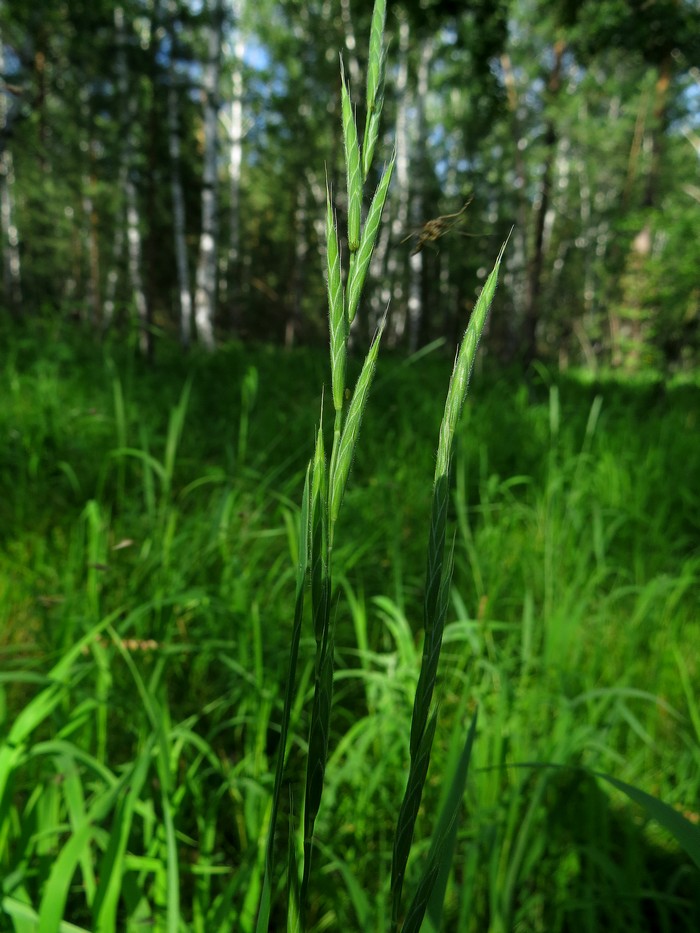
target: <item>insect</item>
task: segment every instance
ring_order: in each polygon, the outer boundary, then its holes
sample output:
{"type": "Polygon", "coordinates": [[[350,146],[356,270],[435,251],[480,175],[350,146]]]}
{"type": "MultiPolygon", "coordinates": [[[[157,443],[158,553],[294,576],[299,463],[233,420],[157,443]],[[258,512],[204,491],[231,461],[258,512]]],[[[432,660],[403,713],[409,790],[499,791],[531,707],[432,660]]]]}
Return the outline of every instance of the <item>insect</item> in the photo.
{"type": "Polygon", "coordinates": [[[446,234],[458,224],[459,220],[473,200],[473,195],[466,202],[460,210],[454,213],[445,215],[426,221],[418,232],[410,234],[402,240],[402,243],[415,238],[416,240],[410,254],[415,255],[421,252],[428,243],[433,243],[446,234]]]}

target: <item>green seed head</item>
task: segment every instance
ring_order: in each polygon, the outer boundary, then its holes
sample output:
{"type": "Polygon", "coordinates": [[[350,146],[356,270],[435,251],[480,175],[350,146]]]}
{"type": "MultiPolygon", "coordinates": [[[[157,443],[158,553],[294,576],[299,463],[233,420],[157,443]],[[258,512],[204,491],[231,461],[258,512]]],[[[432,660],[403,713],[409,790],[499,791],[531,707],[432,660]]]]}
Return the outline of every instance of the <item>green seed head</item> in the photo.
{"type": "Polygon", "coordinates": [[[366,276],[378,233],[382,212],[386,198],[396,157],[395,152],[378,185],[370,207],[363,231],[359,248],[349,272],[347,287],[347,319],[349,325],[353,321],[358,307],[366,276]]]}
{"type": "Polygon", "coordinates": [[[359,248],[360,242],[361,211],[362,195],[362,181],[360,151],[354,113],[345,78],[344,70],[341,57],[342,110],[343,128],[347,174],[348,218],[348,242],[350,251],[355,252],[359,248]]]}
{"type": "Polygon", "coordinates": [[[348,330],[346,315],[336,223],[332,208],[330,190],[327,186],[326,242],[327,246],[327,276],[331,361],[332,391],[335,411],[342,411],[347,351],[346,345],[348,330]]]}

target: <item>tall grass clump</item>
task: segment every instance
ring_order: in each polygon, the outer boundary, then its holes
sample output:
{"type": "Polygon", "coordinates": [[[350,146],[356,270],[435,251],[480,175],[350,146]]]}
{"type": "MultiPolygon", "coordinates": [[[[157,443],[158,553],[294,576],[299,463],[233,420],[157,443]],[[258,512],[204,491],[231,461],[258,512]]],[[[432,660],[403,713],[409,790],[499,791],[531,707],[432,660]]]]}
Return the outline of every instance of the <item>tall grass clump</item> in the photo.
{"type": "MultiPolygon", "coordinates": [[[[347,206],[347,274],[343,276],[343,252],[331,187],[327,184],[326,223],[326,264],[333,428],[329,459],[326,453],[323,399],[314,453],[306,469],[297,552],[296,596],[287,681],[265,859],[264,879],[257,925],[259,933],[269,928],[273,893],[275,836],[281,808],[281,794],[303,619],[307,575],[310,579],[311,615],[316,648],[314,684],[308,739],[301,825],[302,846],[297,851],[293,821],[299,802],[291,796],[286,880],[288,929],[304,929],[309,903],[315,826],[323,795],[325,773],[329,755],[336,634],[333,581],[333,555],[339,518],[362,422],[366,410],[386,317],[379,323],[351,394],[346,388],[349,332],[359,308],[395,161],[395,153],[385,167],[363,220],[363,200],[378,138],[386,70],[384,35],[386,1],[375,0],[370,36],[364,132],[360,143],[356,115],[341,59],[340,72],[347,206]]],[[[411,723],[408,777],[395,831],[390,888],[391,930],[418,931],[429,906],[432,920],[437,926],[456,830],[456,817],[463,790],[476,723],[475,715],[460,754],[454,758],[452,771],[443,793],[443,804],[422,874],[407,911],[402,906],[403,885],[438,719],[434,693],[448,605],[453,563],[452,547],[447,545],[447,517],[455,432],[466,396],[477,347],[496,288],[503,248],[478,300],[456,357],[439,434],[430,523],[423,618],[424,643],[411,723]]]]}

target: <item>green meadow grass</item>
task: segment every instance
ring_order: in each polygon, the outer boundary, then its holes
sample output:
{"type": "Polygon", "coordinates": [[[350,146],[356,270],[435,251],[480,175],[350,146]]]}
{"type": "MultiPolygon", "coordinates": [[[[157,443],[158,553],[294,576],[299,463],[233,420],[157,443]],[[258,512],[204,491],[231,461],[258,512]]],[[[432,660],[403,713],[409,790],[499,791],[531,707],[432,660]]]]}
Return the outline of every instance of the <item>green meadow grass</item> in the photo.
{"type": "MultiPolygon", "coordinates": [[[[325,352],[230,346],[212,359],[164,350],[153,371],[119,352],[61,335],[11,333],[0,379],[0,779],[0,927],[15,930],[171,930],[256,929],[292,622],[301,491],[326,372],[325,352]]],[[[699,604],[700,451],[696,442],[700,396],[698,384],[635,383],[539,370],[529,381],[487,365],[478,372],[456,435],[455,482],[448,513],[455,532],[454,570],[438,677],[440,717],[404,887],[413,893],[429,846],[445,771],[460,752],[476,704],[480,713],[443,917],[446,930],[695,930],[700,924],[697,867],[662,828],[594,772],[604,772],[668,802],[697,825],[700,795],[699,604]]],[[[441,349],[408,362],[385,355],[375,380],[340,517],[334,550],[335,687],[324,795],[318,815],[307,915],[308,929],[389,929],[392,846],[408,756],[411,710],[420,661],[425,552],[435,441],[452,361],[441,349]]],[[[302,630],[287,775],[292,784],[303,781],[316,647],[308,610],[302,630]]],[[[285,784],[276,846],[284,864],[290,814],[285,784]]],[[[287,909],[275,876],[273,922],[283,927],[287,909]]],[[[348,359],[348,378],[354,381],[361,361],[348,359]]]]}

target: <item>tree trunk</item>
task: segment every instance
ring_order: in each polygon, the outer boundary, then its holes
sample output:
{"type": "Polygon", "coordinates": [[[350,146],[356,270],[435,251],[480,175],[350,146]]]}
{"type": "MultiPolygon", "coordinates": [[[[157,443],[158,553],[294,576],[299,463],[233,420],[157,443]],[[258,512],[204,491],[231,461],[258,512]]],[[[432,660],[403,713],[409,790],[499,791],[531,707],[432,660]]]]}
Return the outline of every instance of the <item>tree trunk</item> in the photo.
{"type": "Polygon", "coordinates": [[[381,252],[377,261],[387,252],[390,239],[393,245],[387,256],[386,273],[379,280],[386,283],[380,290],[380,305],[375,312],[375,328],[385,308],[391,304],[390,327],[387,341],[391,347],[400,343],[405,332],[407,319],[403,288],[400,279],[400,242],[408,235],[409,215],[409,170],[410,148],[408,132],[408,54],[410,42],[410,26],[405,13],[398,13],[399,19],[397,75],[395,85],[397,104],[396,129],[396,159],[393,182],[390,191],[392,223],[382,225],[379,245],[381,252]]]}
{"type": "Polygon", "coordinates": [[[286,348],[291,348],[295,343],[303,318],[303,296],[307,265],[308,249],[307,223],[308,211],[308,191],[303,181],[298,188],[297,197],[297,204],[294,215],[294,241],[295,257],[291,294],[292,307],[286,323],[284,344],[286,348]]]}
{"type": "Polygon", "coordinates": [[[217,216],[218,205],[217,166],[218,144],[218,93],[222,31],[222,11],[221,0],[211,0],[207,42],[208,56],[203,68],[202,78],[204,151],[201,208],[201,226],[199,256],[196,275],[195,321],[198,337],[208,350],[214,350],[214,321],[216,301],[218,229],[217,216]]]}
{"type": "Polygon", "coordinates": [[[102,331],[108,330],[112,325],[116,308],[116,295],[119,278],[119,268],[122,262],[125,236],[125,224],[117,217],[113,241],[112,254],[112,264],[107,273],[105,289],[105,298],[102,310],[102,331]]]}
{"type": "Polygon", "coordinates": [[[87,282],[88,315],[90,323],[95,328],[99,327],[100,305],[100,273],[98,223],[98,218],[91,192],[95,185],[95,177],[86,175],[83,180],[84,189],[82,202],[86,228],[87,252],[89,268],[87,282]]]}
{"type": "Polygon", "coordinates": [[[149,358],[152,353],[152,336],[150,324],[150,311],[143,286],[142,271],[142,252],[141,221],[136,187],[131,170],[134,146],[132,129],[136,120],[136,98],[129,93],[125,48],[126,36],[124,9],[116,6],[114,14],[117,47],[115,64],[119,97],[121,101],[124,121],[119,173],[120,188],[124,193],[126,216],[126,234],[128,261],[128,273],[131,296],[135,308],[139,331],[139,350],[149,358]]]}
{"type": "MultiPolygon", "coordinates": [[[[424,152],[426,139],[425,103],[428,96],[429,71],[434,49],[433,40],[425,38],[421,47],[414,107],[416,111],[415,131],[411,147],[414,165],[420,170],[422,159],[415,154],[424,152]]],[[[408,347],[411,354],[417,350],[421,333],[425,325],[424,318],[424,307],[422,299],[423,259],[423,251],[414,251],[409,258],[408,332],[408,347]]],[[[411,222],[417,228],[425,219],[425,194],[422,181],[419,181],[413,193],[411,204],[411,222]]],[[[415,177],[423,178],[423,172],[415,171],[415,177]]]]}
{"type": "Polygon", "coordinates": [[[139,326],[139,350],[147,357],[151,355],[151,336],[148,309],[141,273],[142,263],[142,247],[140,218],[136,188],[130,173],[127,172],[125,187],[127,219],[128,268],[132,296],[139,326]]]}
{"type": "MultiPolygon", "coordinates": [[[[526,367],[537,357],[537,332],[540,314],[540,302],[541,284],[544,256],[544,240],[545,224],[550,204],[553,168],[557,143],[557,131],[552,117],[547,120],[544,137],[545,151],[539,199],[534,216],[534,241],[528,273],[527,299],[525,308],[523,361],[526,367]]],[[[566,44],[560,39],[554,46],[554,62],[549,77],[547,89],[551,100],[557,96],[561,87],[561,67],[566,44]]]]}
{"type": "Polygon", "coordinates": [[[345,38],[346,57],[344,56],[348,69],[351,87],[351,94],[354,99],[358,99],[362,91],[362,79],[361,72],[357,56],[357,44],[351,12],[349,0],[340,0],[341,15],[345,38]]]}
{"type": "Polygon", "coordinates": [[[229,318],[234,331],[238,329],[241,317],[239,305],[242,297],[241,280],[241,181],[243,150],[243,63],[245,51],[245,38],[241,22],[243,14],[243,0],[234,0],[233,11],[235,17],[231,83],[232,96],[229,111],[229,174],[230,196],[229,221],[229,248],[227,260],[225,281],[229,292],[228,299],[230,308],[229,318]]]}
{"type": "Polygon", "coordinates": [[[150,39],[147,51],[147,76],[150,86],[150,96],[146,140],[146,153],[147,165],[145,183],[145,270],[146,274],[145,295],[147,322],[147,354],[150,360],[154,353],[153,319],[156,305],[158,288],[157,275],[159,259],[157,222],[158,142],[161,135],[159,112],[157,101],[158,94],[157,81],[159,49],[159,39],[161,27],[160,0],[151,0],[150,39]]]}
{"type": "Polygon", "coordinates": [[[11,311],[15,316],[19,315],[22,298],[21,281],[21,274],[18,231],[15,221],[14,196],[14,172],[12,154],[7,148],[0,153],[0,224],[2,232],[3,272],[3,283],[5,298],[11,311]]]}
{"type": "MultiPolygon", "coordinates": [[[[645,309],[647,265],[652,252],[653,232],[650,220],[648,216],[632,241],[625,265],[625,271],[621,278],[622,290],[620,305],[622,313],[611,311],[611,342],[613,346],[613,365],[625,364],[632,368],[639,367],[649,324],[649,312],[645,309]]],[[[668,96],[672,73],[672,59],[668,56],[657,65],[652,121],[648,129],[650,141],[651,157],[645,181],[642,205],[648,215],[657,207],[663,145],[668,115],[668,96]]]]}
{"type": "Polygon", "coordinates": [[[87,258],[86,300],[87,304],[87,319],[92,326],[97,328],[99,324],[100,308],[100,279],[98,221],[93,195],[96,185],[94,168],[96,141],[91,137],[94,123],[90,102],[88,88],[81,90],[81,116],[85,134],[81,142],[80,149],[86,153],[87,164],[82,174],[82,203],[83,223],[81,231],[84,246],[82,251],[87,258]]]}
{"type": "Polygon", "coordinates": [[[180,337],[183,347],[188,347],[191,341],[192,321],[192,302],[189,265],[187,253],[185,203],[181,175],[181,145],[179,125],[179,111],[177,91],[173,83],[174,75],[171,71],[171,83],[168,93],[169,150],[171,164],[171,193],[173,209],[173,231],[178,287],[178,314],[180,325],[180,337]]]}
{"type": "MultiPolygon", "coordinates": [[[[15,218],[15,209],[14,188],[15,180],[12,154],[9,148],[8,105],[7,95],[4,87],[0,97],[0,225],[3,272],[3,289],[8,308],[16,317],[19,313],[22,298],[21,291],[21,274],[18,231],[15,218]]],[[[0,33],[0,75],[5,73],[4,44],[0,33]]]]}
{"type": "MultiPolygon", "coordinates": [[[[177,297],[180,338],[183,347],[189,347],[192,335],[192,299],[190,273],[186,239],[186,213],[181,171],[181,146],[179,100],[176,80],[174,44],[175,40],[175,30],[170,22],[170,59],[168,97],[167,99],[168,131],[173,219],[174,248],[177,276],[177,297]]],[[[171,17],[175,16],[175,5],[171,1],[170,8],[171,17]]]]}

